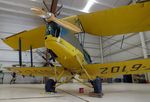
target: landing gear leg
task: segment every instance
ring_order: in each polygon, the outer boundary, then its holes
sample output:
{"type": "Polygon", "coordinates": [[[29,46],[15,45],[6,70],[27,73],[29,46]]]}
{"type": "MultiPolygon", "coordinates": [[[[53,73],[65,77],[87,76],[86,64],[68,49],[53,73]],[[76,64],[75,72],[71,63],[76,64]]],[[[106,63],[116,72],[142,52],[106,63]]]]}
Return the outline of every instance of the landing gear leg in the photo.
{"type": "Polygon", "coordinates": [[[45,84],[45,91],[48,92],[56,92],[55,89],[56,82],[52,79],[48,79],[46,83],[45,84]]]}
{"type": "Polygon", "coordinates": [[[92,92],[88,95],[95,97],[100,97],[100,99],[103,95],[102,90],[102,83],[101,78],[98,77],[94,80],[90,80],[90,82],[92,85],[94,89],[94,92],[92,92]]]}

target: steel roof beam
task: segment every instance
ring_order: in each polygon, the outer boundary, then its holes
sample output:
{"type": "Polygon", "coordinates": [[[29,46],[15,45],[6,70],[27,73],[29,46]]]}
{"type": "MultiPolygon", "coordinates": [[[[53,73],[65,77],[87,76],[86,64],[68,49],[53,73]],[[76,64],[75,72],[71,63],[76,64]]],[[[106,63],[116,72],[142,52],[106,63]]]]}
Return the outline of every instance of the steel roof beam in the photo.
{"type": "MultiPolygon", "coordinates": [[[[126,51],[133,48],[137,47],[141,45],[141,41],[140,43],[136,44],[133,46],[129,47],[125,49],[122,49],[118,51],[115,51],[109,54],[103,56],[106,57],[107,57],[121,52],[126,51]]],[[[150,42],[150,39],[149,39],[144,42],[146,43],[150,42]]],[[[142,47],[141,48],[142,50],[142,47]]]]}

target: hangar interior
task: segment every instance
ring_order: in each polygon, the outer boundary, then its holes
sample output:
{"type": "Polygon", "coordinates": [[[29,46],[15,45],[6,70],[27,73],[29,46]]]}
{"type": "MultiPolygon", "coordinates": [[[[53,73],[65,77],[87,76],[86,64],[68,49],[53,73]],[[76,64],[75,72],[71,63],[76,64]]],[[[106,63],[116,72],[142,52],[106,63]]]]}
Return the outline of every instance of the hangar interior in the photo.
{"type": "MultiPolygon", "coordinates": [[[[15,51],[3,42],[2,39],[17,33],[25,30],[29,30],[44,24],[43,20],[35,15],[30,11],[30,8],[35,6],[42,7],[44,6],[41,0],[0,0],[0,39],[1,37],[0,44],[0,69],[4,74],[3,84],[0,88],[0,96],[3,100],[2,92],[6,93],[5,92],[4,86],[6,89],[9,85],[11,78],[11,73],[4,68],[19,64],[19,58],[18,51],[15,51]]],[[[93,63],[106,63],[139,59],[149,58],[150,52],[150,31],[134,33],[129,34],[113,36],[94,36],[89,34],[81,35],[77,36],[82,43],[84,47],[91,57],[93,63]]],[[[111,90],[111,84],[104,86],[104,94],[107,93],[106,97],[110,97],[109,92],[115,93],[114,98],[111,97],[110,99],[115,100],[118,95],[117,91],[128,90],[128,91],[132,90],[135,95],[127,95],[127,93],[123,94],[132,102],[136,99],[133,98],[140,96],[139,94],[137,96],[137,92],[145,94],[140,97],[146,98],[145,102],[148,102],[148,95],[150,92],[149,84],[150,80],[150,74],[146,73],[145,74],[124,76],[122,75],[112,79],[104,79],[104,84],[109,83],[121,83],[119,87],[119,85],[112,84],[113,91],[108,91],[111,90]],[[125,78],[130,79],[126,82],[133,83],[146,83],[142,85],[140,84],[136,86],[128,84],[125,84],[126,87],[123,86],[124,80],[125,78]],[[141,88],[144,86],[148,90],[144,89],[147,93],[146,95],[141,88]]],[[[84,13],[96,12],[94,11],[109,9],[131,4],[135,1],[129,0],[59,0],[58,5],[64,4],[62,10],[58,18],[61,18],[73,15],[78,15],[84,13]],[[88,8],[86,7],[88,4],[88,8]]],[[[29,76],[24,78],[18,75],[16,81],[17,85],[13,85],[16,89],[8,89],[12,91],[18,90],[17,87],[22,87],[18,84],[42,84],[44,79],[41,77],[31,77],[29,76]]],[[[42,66],[45,64],[45,60],[42,58],[42,54],[47,50],[45,48],[33,49],[33,62],[34,66],[42,66]]],[[[30,67],[30,51],[22,51],[23,64],[30,67]]],[[[101,100],[99,99],[95,99],[89,98],[90,102],[101,100]]],[[[25,95],[29,93],[24,89],[20,89],[24,92],[25,95]]],[[[39,93],[34,95],[40,96],[40,93],[34,90],[33,93],[39,93]]],[[[16,101],[2,100],[5,102],[18,102],[16,101]]],[[[40,87],[35,85],[35,89],[39,87],[41,92],[42,88],[40,85],[40,87]]],[[[27,86],[27,90],[29,90],[30,85],[26,85],[25,89],[27,86]]],[[[51,4],[51,0],[47,0],[49,5],[51,4]]],[[[105,98],[103,101],[111,101],[105,98]]],[[[44,101],[44,102],[48,102],[48,98],[44,101]]],[[[76,90],[78,90],[78,85],[73,87],[77,87],[76,90]]],[[[43,97],[49,97],[47,94],[43,97]]],[[[57,101],[65,100],[63,98],[57,101]]],[[[87,98],[83,95],[83,99],[87,98]]],[[[122,98],[121,101],[127,98],[122,98]]],[[[59,92],[63,94],[63,91],[59,92]]],[[[34,86],[31,85],[32,89],[34,86]]],[[[31,101],[33,100],[28,100],[28,102],[31,101]]],[[[17,94],[13,96],[16,97],[17,94]]],[[[81,99],[80,101],[85,101],[81,99]]],[[[36,102],[39,99],[35,100],[36,102]]],[[[141,102],[141,99],[138,100],[141,102]]],[[[66,86],[60,87],[62,88],[66,86]]],[[[75,94],[77,95],[77,91],[75,94]]],[[[68,100],[72,100],[71,98],[68,100]]],[[[9,91],[6,92],[7,94],[9,91]]],[[[3,75],[0,76],[3,77],[3,75]]],[[[92,25],[95,26],[97,25],[92,25]]],[[[75,99],[77,101],[79,101],[75,99]]]]}

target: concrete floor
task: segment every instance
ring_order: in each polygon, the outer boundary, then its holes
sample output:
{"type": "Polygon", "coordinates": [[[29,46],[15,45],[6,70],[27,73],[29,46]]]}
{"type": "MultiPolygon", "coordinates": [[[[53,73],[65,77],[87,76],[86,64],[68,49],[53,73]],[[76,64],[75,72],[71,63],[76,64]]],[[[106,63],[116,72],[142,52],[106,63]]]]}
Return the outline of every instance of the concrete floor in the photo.
{"type": "Polygon", "coordinates": [[[57,93],[55,94],[45,93],[44,90],[44,85],[32,84],[20,84],[10,85],[8,84],[0,85],[0,102],[150,102],[150,84],[122,84],[124,83],[118,84],[104,84],[103,86],[103,90],[104,94],[103,98],[99,98],[91,97],[87,96],[89,95],[87,94],[93,90],[89,88],[77,83],[69,83],[71,84],[66,84],[59,87],[58,86],[57,93]],[[78,92],[80,87],[83,87],[85,91],[85,93],[83,94],[79,94],[78,92]]]}

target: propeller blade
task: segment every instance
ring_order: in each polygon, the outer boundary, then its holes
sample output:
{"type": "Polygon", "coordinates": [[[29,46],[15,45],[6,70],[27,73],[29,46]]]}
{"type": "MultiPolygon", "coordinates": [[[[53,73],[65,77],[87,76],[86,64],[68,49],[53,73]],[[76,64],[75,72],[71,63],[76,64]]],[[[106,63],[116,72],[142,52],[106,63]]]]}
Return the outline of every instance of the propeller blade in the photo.
{"type": "Polygon", "coordinates": [[[58,24],[65,28],[66,28],[78,33],[79,32],[81,32],[81,29],[69,22],[63,20],[57,19],[53,14],[50,19],[47,19],[48,23],[49,21],[53,21],[58,24]]]}
{"type": "Polygon", "coordinates": [[[76,32],[81,32],[81,29],[71,23],[68,22],[63,20],[58,19],[54,16],[55,15],[49,12],[46,12],[40,8],[31,8],[32,11],[37,15],[41,17],[46,19],[47,22],[49,22],[53,21],[58,24],[65,28],[69,29],[76,32]]]}
{"type": "Polygon", "coordinates": [[[50,12],[54,14],[57,8],[57,6],[58,0],[52,0],[50,12]]]}
{"type": "Polygon", "coordinates": [[[37,15],[40,16],[41,15],[45,15],[47,13],[45,11],[40,8],[34,7],[35,8],[31,8],[31,11],[37,15]]]}
{"type": "Polygon", "coordinates": [[[47,5],[45,0],[43,0],[43,3],[47,10],[48,11],[50,12],[50,10],[47,5]]]}
{"type": "Polygon", "coordinates": [[[61,12],[57,12],[56,14],[55,12],[55,16],[59,16],[61,12]]]}
{"type": "Polygon", "coordinates": [[[46,18],[44,19],[50,18],[52,14],[48,12],[45,12],[43,9],[35,7],[30,9],[32,10],[31,11],[38,16],[42,17],[40,18],[46,18]]]}
{"type": "Polygon", "coordinates": [[[61,13],[63,6],[62,4],[55,12],[54,15],[57,16],[61,13]]]}

